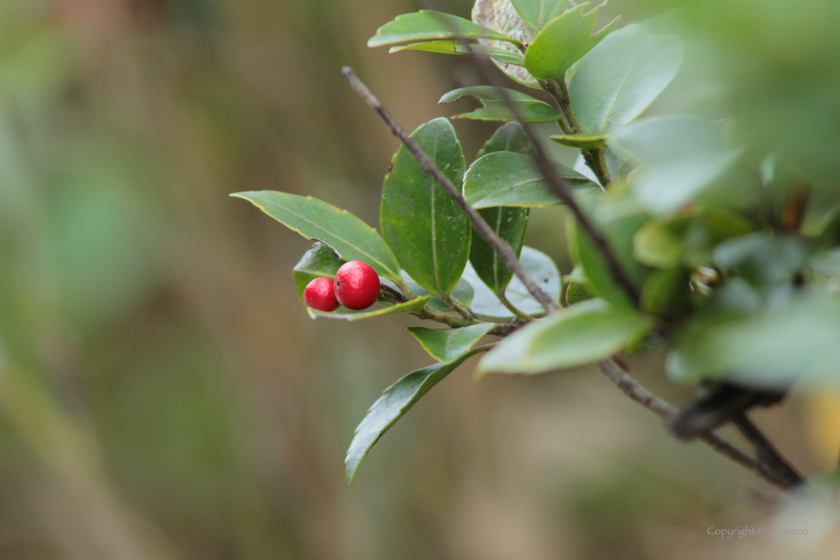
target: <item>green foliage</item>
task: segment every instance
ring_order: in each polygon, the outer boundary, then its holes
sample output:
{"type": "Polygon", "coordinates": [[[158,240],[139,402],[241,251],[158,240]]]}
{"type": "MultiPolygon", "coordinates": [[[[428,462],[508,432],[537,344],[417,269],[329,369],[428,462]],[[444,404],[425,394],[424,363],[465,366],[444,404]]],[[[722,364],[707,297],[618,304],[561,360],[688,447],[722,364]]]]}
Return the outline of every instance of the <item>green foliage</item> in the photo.
{"type": "MultiPolygon", "coordinates": [[[[502,206],[526,208],[551,206],[563,204],[550,190],[544,178],[528,155],[509,152],[494,152],[481,157],[471,165],[464,179],[464,196],[471,205],[478,209],[502,206]]],[[[567,167],[557,164],[558,173],[572,188],[582,191],[598,188],[582,175],[567,167]]]]}
{"type": "Polygon", "coordinates": [[[563,79],[570,68],[604,39],[617,22],[617,18],[599,32],[592,34],[600,5],[588,12],[583,11],[590,4],[584,3],[564,13],[546,25],[528,47],[525,57],[525,67],[532,76],[540,80],[548,80],[563,79]]]}
{"type": "Polygon", "coordinates": [[[368,47],[375,47],[391,45],[408,42],[437,40],[460,39],[490,39],[509,42],[519,46],[520,42],[505,35],[485,28],[469,21],[449,14],[428,10],[424,10],[419,12],[401,15],[394,20],[380,27],[377,32],[368,42],[368,47]]]}
{"type": "MultiPolygon", "coordinates": [[[[471,263],[480,279],[496,294],[504,293],[513,276],[513,272],[491,246],[484,240],[475,239],[475,235],[469,258],[471,263]]],[[[519,208],[496,207],[478,211],[482,217],[499,237],[510,244],[519,258],[521,252],[527,227],[530,210],[519,208]]]]}
{"type": "MultiPolygon", "coordinates": [[[[440,104],[475,96],[483,107],[452,118],[506,122],[485,144],[468,170],[452,124],[438,118],[418,128],[411,136],[460,190],[501,242],[507,242],[530,278],[560,306],[561,274],[551,257],[523,245],[531,212],[561,204],[534,162],[540,155],[514,114],[529,124],[556,121],[565,134],[548,137],[564,147],[581,152],[574,169],[556,163],[558,173],[576,200],[565,219],[573,272],[566,277],[565,308],[558,311],[539,302],[492,245],[476,233],[464,211],[420,167],[405,147],[399,149],[384,183],[380,217],[384,241],[355,218],[317,201],[283,194],[281,209],[265,209],[283,223],[328,245],[311,249],[294,271],[298,290],[312,276],[333,274],[338,264],[365,249],[366,259],[409,296],[423,297],[373,312],[353,314],[309,314],[350,320],[405,311],[446,324],[450,329],[408,328],[439,365],[413,372],[386,391],[359,428],[348,455],[348,480],[369,448],[425,392],[477,350],[469,350],[490,331],[507,335],[479,362],[478,372],[535,374],[578,367],[660,345],[671,379],[692,382],[726,381],[750,387],[785,389],[798,380],[805,386],[838,385],[833,367],[840,359],[840,299],[836,296],[840,269],[840,213],[837,130],[818,122],[814,115],[836,115],[840,75],[817,66],[803,77],[795,54],[782,52],[739,12],[750,0],[712,1],[722,13],[728,13],[777,59],[746,48],[736,25],[730,28],[699,1],[684,10],[702,17],[712,45],[718,40],[741,47],[716,59],[716,70],[731,72],[741,58],[759,63],[731,80],[731,93],[720,83],[700,91],[701,110],[633,122],[663,93],[683,65],[684,45],[678,34],[681,14],[615,30],[616,19],[595,33],[598,10],[560,0],[518,0],[477,7],[473,17],[499,32],[436,11],[404,15],[380,28],[369,46],[396,45],[390,51],[416,50],[452,54],[485,53],[518,82],[545,89],[552,103],[515,91],[480,84],[445,93],[440,104]],[[749,80],[765,85],[753,108],[745,106],[743,91],[757,92],[749,80]],[[796,90],[800,79],[822,85],[809,97],[796,90]],[[741,112],[729,114],[730,93],[741,112]],[[836,83],[816,78],[823,73],[837,77],[836,83]],[[694,112],[716,116],[714,121],[696,116],[694,112]]],[[[702,47],[693,41],[689,65],[702,47]]],[[[766,22],[769,9],[755,15],[766,22]]],[[[770,30],[782,31],[771,17],[770,30]]],[[[790,16],[804,29],[800,15],[790,16]]],[[[827,64],[815,50],[809,55],[827,64]]]]}
{"type": "Polygon", "coordinates": [[[709,313],[694,320],[682,331],[674,349],[669,355],[666,363],[670,376],[681,381],[697,381],[727,377],[754,386],[785,389],[797,380],[801,385],[814,387],[827,386],[837,387],[840,382],[836,366],[840,357],[840,302],[837,297],[816,289],[798,293],[788,290],[777,293],[770,305],[750,312],[709,313]]]}
{"type": "Polygon", "coordinates": [[[449,364],[458,360],[466,353],[484,336],[496,326],[491,323],[486,323],[455,329],[432,329],[420,327],[411,327],[407,329],[418,341],[431,357],[443,364],[449,364]]]}
{"type": "Polygon", "coordinates": [[[635,119],[658,97],[676,75],[683,58],[683,46],[679,38],[673,35],[655,34],[642,25],[633,25],[611,34],[583,58],[570,85],[572,105],[584,130],[591,133],[615,130],[635,119]]]}
{"type": "MultiPolygon", "coordinates": [[[[513,272],[490,244],[474,231],[470,255],[470,262],[481,280],[496,294],[504,293],[513,276],[513,272]]],[[[510,244],[519,258],[521,252],[527,227],[530,210],[526,208],[497,207],[479,210],[479,213],[498,236],[510,244]]],[[[518,123],[508,123],[497,130],[478,153],[479,157],[496,152],[514,152],[527,155],[533,150],[529,140],[518,123]]]]}
{"type": "Polygon", "coordinates": [[[652,326],[651,321],[629,309],[611,306],[602,300],[596,299],[571,305],[564,311],[528,325],[507,338],[481,360],[477,369],[478,373],[503,373],[534,374],[580,366],[610,357],[630,342],[646,334],[652,326]]]}
{"type": "MultiPolygon", "coordinates": [[[[403,269],[420,285],[433,294],[447,296],[458,282],[468,259],[471,239],[471,225],[465,213],[440,185],[430,179],[405,146],[401,146],[392,162],[392,169],[384,181],[380,218],[383,235],[403,269]]],[[[411,136],[456,186],[461,184],[466,166],[462,150],[451,124],[441,117],[421,126],[411,136]]]]}
{"type": "Polygon", "coordinates": [[[359,425],[346,455],[346,477],[349,483],[353,482],[361,462],[373,446],[396,421],[400,418],[432,388],[452,372],[468,358],[483,350],[477,349],[463,355],[452,363],[446,364],[438,364],[417,370],[406,375],[385,391],[382,396],[372,405],[363,421],[359,425]]]}
{"type": "MultiPolygon", "coordinates": [[[[593,216],[595,223],[604,235],[611,250],[637,287],[641,285],[647,274],[647,268],[633,258],[633,237],[647,220],[647,215],[631,201],[627,197],[598,205],[593,216]]],[[[628,298],[627,294],[618,286],[601,253],[586,233],[580,228],[579,224],[574,224],[570,229],[569,237],[571,249],[576,260],[580,264],[584,274],[588,280],[591,292],[617,306],[633,307],[633,303],[628,298]]]]}
{"type": "Polygon", "coordinates": [[[509,107],[508,102],[512,102],[518,112],[518,118],[525,122],[542,122],[555,121],[561,118],[561,114],[548,104],[516,90],[504,89],[504,94],[497,88],[490,86],[474,86],[457,89],[446,94],[439,100],[441,104],[454,102],[466,96],[473,96],[479,99],[485,107],[470,112],[457,115],[452,118],[463,118],[475,120],[498,121],[511,121],[518,120],[509,107]]]}
{"type": "Polygon", "coordinates": [[[381,275],[394,280],[399,278],[399,266],[394,255],[377,232],[354,215],[314,198],[273,191],[239,193],[232,195],[249,201],[273,218],[309,239],[317,239],[330,247],[344,260],[360,260],[370,265],[381,275]]]}

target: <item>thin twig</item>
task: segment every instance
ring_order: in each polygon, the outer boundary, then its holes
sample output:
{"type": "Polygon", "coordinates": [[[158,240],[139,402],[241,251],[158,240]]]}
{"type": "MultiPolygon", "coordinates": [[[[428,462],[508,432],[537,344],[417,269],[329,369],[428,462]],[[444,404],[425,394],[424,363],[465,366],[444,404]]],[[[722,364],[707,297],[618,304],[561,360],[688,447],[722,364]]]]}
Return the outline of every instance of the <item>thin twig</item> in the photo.
{"type": "Polygon", "coordinates": [[[352,89],[358,93],[368,105],[380,115],[394,136],[398,137],[416,159],[422,170],[436,180],[466,213],[476,230],[493,248],[522,282],[530,293],[543,307],[548,314],[560,309],[557,303],[541,288],[520,263],[513,248],[506,241],[499,237],[475,209],[465,200],[460,191],[444,173],[436,166],[434,162],[404,130],[369,89],[355,74],[351,68],[345,66],[342,72],[352,89]]]}
{"type": "Polygon", "coordinates": [[[803,483],[804,479],[779,453],[766,437],[745,415],[741,414],[732,419],[734,425],[750,443],[756,451],[758,459],[766,465],[770,470],[790,487],[794,487],[803,483]]]}
{"type": "MultiPolygon", "coordinates": [[[[601,369],[628,397],[647,408],[665,420],[670,421],[677,412],[676,408],[654,394],[629,375],[613,360],[606,360],[598,363],[601,369]]],[[[796,485],[768,466],[761,456],[754,457],[739,447],[729,442],[711,431],[706,431],[699,438],[719,453],[736,462],[773,485],[784,490],[789,490],[796,485]]]]}

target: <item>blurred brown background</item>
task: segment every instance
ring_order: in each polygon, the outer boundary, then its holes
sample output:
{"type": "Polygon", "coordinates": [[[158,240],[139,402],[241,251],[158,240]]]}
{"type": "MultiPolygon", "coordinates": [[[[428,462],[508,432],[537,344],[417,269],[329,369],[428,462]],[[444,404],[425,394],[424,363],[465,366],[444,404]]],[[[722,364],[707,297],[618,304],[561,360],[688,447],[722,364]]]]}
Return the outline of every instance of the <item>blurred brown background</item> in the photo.
{"type": "MultiPolygon", "coordinates": [[[[785,544],[769,538],[721,541],[707,535],[707,527],[730,528],[763,523],[772,511],[773,490],[701,445],[674,442],[653,415],[629,401],[594,370],[534,378],[494,377],[476,384],[465,366],[433,391],[382,440],[365,462],[353,487],[344,483],[343,458],[356,424],[386,385],[430,361],[402,328],[414,322],[400,317],[350,324],[308,320],[296,296],[290,270],[310,244],[228,193],[271,188],[319,197],[377,224],[379,189],[397,142],[344,84],[339,69],[351,64],[408,129],[455,110],[435,104],[448,89],[477,81],[467,62],[454,57],[366,50],[365,43],[381,23],[420,6],[405,0],[0,0],[0,553],[0,560],[289,560],[787,558],[785,544]]],[[[836,400],[791,399],[782,410],[756,415],[778,445],[809,475],[829,467],[837,454],[836,400]]],[[[569,267],[556,210],[537,212],[527,241],[569,267]]],[[[691,393],[664,382],[657,355],[637,366],[645,380],[676,403],[691,393]]],[[[494,127],[488,123],[458,122],[469,160],[494,127]]],[[[812,540],[814,557],[832,558],[832,542],[812,540]]],[[[440,3],[441,7],[468,18],[469,0],[440,3]]],[[[632,0],[615,0],[610,14],[638,12],[632,0]]]]}

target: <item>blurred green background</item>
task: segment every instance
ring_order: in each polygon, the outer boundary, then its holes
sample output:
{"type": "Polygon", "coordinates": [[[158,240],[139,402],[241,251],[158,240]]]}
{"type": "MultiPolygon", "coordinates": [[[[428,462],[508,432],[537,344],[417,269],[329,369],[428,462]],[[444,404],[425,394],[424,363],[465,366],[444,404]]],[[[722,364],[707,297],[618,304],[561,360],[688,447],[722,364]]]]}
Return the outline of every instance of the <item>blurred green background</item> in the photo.
{"type": "MultiPolygon", "coordinates": [[[[467,62],[453,57],[366,50],[365,42],[386,20],[421,6],[404,0],[0,0],[0,560],[264,560],[493,559],[786,558],[784,544],[769,540],[718,541],[706,534],[707,528],[760,524],[772,513],[774,492],[702,445],[676,443],[652,414],[630,402],[594,370],[535,378],[493,377],[476,384],[464,367],[424,399],[371,453],[352,488],[344,482],[343,456],[358,422],[383,389],[406,372],[429,364],[421,348],[402,329],[414,321],[400,317],[350,324],[308,320],[295,294],[290,270],[310,244],[228,193],[271,188],[323,198],[376,224],[380,185],[397,143],[345,85],[339,71],[343,63],[353,66],[408,129],[455,110],[435,104],[441,93],[478,80],[467,62]]],[[[837,399],[792,397],[780,410],[756,414],[758,422],[799,467],[809,474],[828,468],[838,453],[837,399]]],[[[569,272],[557,209],[536,213],[527,243],[548,252],[569,272]]],[[[657,355],[640,362],[643,379],[676,403],[691,394],[664,381],[657,355]]],[[[495,127],[487,123],[456,123],[469,158],[495,127]]],[[[655,2],[614,1],[604,15],[655,15],[655,2]]],[[[812,546],[813,557],[836,558],[837,536],[812,546]]],[[[469,17],[470,1],[439,2],[446,10],[469,17]]]]}

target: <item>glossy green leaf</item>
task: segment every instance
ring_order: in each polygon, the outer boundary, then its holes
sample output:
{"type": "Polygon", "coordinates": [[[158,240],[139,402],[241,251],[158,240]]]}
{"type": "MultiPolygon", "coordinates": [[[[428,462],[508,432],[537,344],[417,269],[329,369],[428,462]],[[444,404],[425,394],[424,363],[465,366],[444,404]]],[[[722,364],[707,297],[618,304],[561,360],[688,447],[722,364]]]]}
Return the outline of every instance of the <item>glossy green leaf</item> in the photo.
{"type": "Polygon", "coordinates": [[[683,56],[682,42],[676,36],[655,34],[640,25],[633,25],[612,33],[584,57],[570,85],[572,105],[583,128],[588,132],[600,132],[613,130],[630,122],[642,113],[667,86],[675,76],[682,62],[683,56]]]}
{"type": "Polygon", "coordinates": [[[432,358],[443,364],[453,363],[459,359],[467,352],[484,336],[497,325],[491,323],[484,323],[456,329],[434,329],[419,327],[412,327],[406,328],[420,343],[432,358]]]}
{"type": "MultiPolygon", "coordinates": [[[[392,170],[384,179],[380,218],[383,235],[402,267],[414,280],[428,291],[437,295],[447,295],[457,285],[468,259],[471,237],[471,224],[466,214],[442,187],[426,174],[405,146],[401,146],[392,161],[392,170]]],[[[421,126],[411,136],[456,186],[461,186],[465,168],[464,155],[451,123],[446,118],[439,118],[421,126]]]]}
{"type": "MultiPolygon", "coordinates": [[[[520,261],[525,269],[531,276],[555,301],[559,301],[561,289],[561,277],[557,266],[550,257],[535,249],[526,246],[521,249],[520,261]]],[[[509,318],[513,316],[510,310],[503,306],[495,295],[479,277],[472,265],[468,264],[462,277],[473,286],[475,293],[470,308],[475,314],[488,317],[509,318]]],[[[543,307],[530,295],[525,287],[518,278],[514,276],[505,292],[506,299],[524,313],[534,316],[544,313],[543,307]]]]}
{"type": "Polygon", "coordinates": [[[816,287],[797,292],[781,303],[753,313],[727,314],[717,313],[698,318],[678,333],[675,346],[666,359],[667,372],[676,380],[692,382],[725,377],[756,386],[786,389],[794,382],[799,386],[840,386],[840,374],[837,367],[840,357],[840,300],[834,295],[829,295],[816,287]]]}
{"type": "Polygon", "coordinates": [[[503,151],[520,153],[521,154],[531,154],[533,150],[530,140],[522,128],[521,124],[517,122],[510,122],[499,127],[478,153],[475,159],[478,159],[490,153],[503,151]]]}
{"type": "Polygon", "coordinates": [[[535,374],[581,366],[608,358],[623,349],[625,345],[645,334],[653,327],[651,321],[629,309],[612,307],[601,299],[582,301],[546,318],[527,325],[506,338],[479,362],[476,374],[502,373],[535,374]]]}
{"type": "MultiPolygon", "coordinates": [[[[541,207],[557,205],[562,203],[550,190],[547,184],[529,156],[510,152],[499,152],[488,154],[475,161],[467,172],[464,182],[464,196],[471,205],[477,209],[501,206],[520,207],[541,207]]],[[[567,167],[557,164],[558,172],[572,188],[578,191],[589,190],[597,188],[591,181],[567,167]]]]}
{"type": "Polygon", "coordinates": [[[376,33],[368,42],[368,47],[377,47],[409,42],[426,41],[448,39],[490,39],[508,42],[518,46],[522,43],[501,33],[491,30],[459,17],[440,12],[425,10],[401,15],[379,28],[376,33]]]}
{"type": "MultiPolygon", "coordinates": [[[[496,295],[504,293],[513,276],[513,272],[498,254],[479,234],[474,231],[470,253],[470,262],[481,279],[496,295]]],[[[496,234],[511,245],[518,256],[520,255],[527,227],[530,209],[525,208],[497,207],[478,210],[481,215],[496,234]]],[[[479,157],[491,153],[504,151],[528,154],[532,152],[532,146],[519,123],[509,123],[499,128],[479,153],[479,157]]]]}
{"type": "Polygon", "coordinates": [[[468,358],[484,350],[476,349],[449,364],[438,364],[417,370],[406,375],[386,390],[380,398],[372,405],[363,421],[357,427],[345,460],[346,468],[346,477],[349,483],[353,482],[361,462],[373,446],[395,422],[399,419],[433,387],[453,371],[468,358]]]}
{"type": "Polygon", "coordinates": [[[393,53],[410,50],[455,55],[462,55],[474,53],[484,54],[502,62],[519,66],[524,66],[524,56],[520,53],[497,47],[484,46],[479,44],[470,43],[470,44],[455,40],[453,41],[443,40],[441,41],[431,41],[392,47],[389,49],[389,53],[393,53]]]}
{"type": "Polygon", "coordinates": [[[400,268],[394,255],[378,233],[356,216],[315,198],[274,191],[256,191],[239,193],[231,195],[251,202],[273,218],[307,238],[321,241],[330,247],[344,260],[360,260],[372,266],[380,275],[393,280],[399,279],[400,268]]]}
{"type": "Polygon", "coordinates": [[[569,0],[512,0],[512,3],[521,18],[533,28],[538,31],[542,29],[550,22],[562,13],[569,3],[569,0]]]}
{"type": "Polygon", "coordinates": [[[598,149],[602,147],[606,144],[608,136],[605,134],[577,134],[575,135],[558,135],[549,137],[554,141],[562,145],[573,148],[583,150],[589,150],[598,149]]]}
{"type": "Polygon", "coordinates": [[[301,259],[293,269],[293,276],[300,300],[303,301],[303,294],[306,287],[313,279],[321,277],[334,278],[338,269],[345,261],[341,259],[335,252],[326,245],[318,241],[305,253],[301,259]]]}
{"type": "Polygon", "coordinates": [[[426,296],[417,298],[407,302],[391,306],[383,307],[372,311],[368,310],[344,313],[326,312],[318,311],[307,307],[307,312],[312,319],[321,318],[325,318],[349,321],[354,321],[402,313],[407,313],[418,312],[431,300],[431,296],[426,296]]]}
{"type": "Polygon", "coordinates": [[[590,4],[584,3],[566,12],[551,21],[542,29],[528,47],[525,56],[525,67],[534,78],[545,80],[562,79],[571,66],[598,45],[607,36],[618,20],[614,20],[600,31],[593,34],[598,12],[601,6],[597,6],[588,12],[583,11],[590,4]]]}
{"type": "MultiPolygon", "coordinates": [[[[442,312],[448,312],[453,310],[443,300],[426,290],[414,281],[407,273],[403,272],[403,279],[408,287],[414,295],[419,297],[428,295],[433,296],[431,301],[426,305],[431,309],[442,312]]],[[[449,296],[453,302],[465,308],[469,306],[474,296],[474,291],[471,284],[462,279],[457,284],[453,289],[449,296]]]]}
{"type": "MultiPolygon", "coordinates": [[[[478,234],[474,232],[472,245],[470,253],[470,261],[481,280],[495,293],[500,294],[504,293],[513,276],[513,272],[493,248],[478,234]]],[[[504,207],[498,207],[479,210],[481,215],[498,236],[508,242],[519,257],[522,249],[529,217],[529,209],[504,207]]]]}
{"type": "MultiPolygon", "coordinates": [[[[511,110],[498,88],[491,86],[473,86],[453,90],[441,97],[439,104],[452,103],[466,96],[473,96],[479,99],[484,107],[468,113],[463,113],[452,118],[464,118],[474,120],[499,121],[513,121],[518,120],[511,110]]],[[[508,100],[515,105],[521,119],[525,122],[542,122],[555,121],[562,118],[561,114],[550,105],[531,96],[511,89],[502,88],[507,95],[508,100]]]]}

